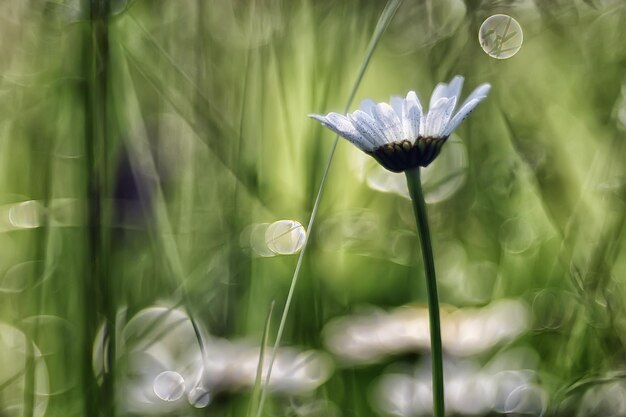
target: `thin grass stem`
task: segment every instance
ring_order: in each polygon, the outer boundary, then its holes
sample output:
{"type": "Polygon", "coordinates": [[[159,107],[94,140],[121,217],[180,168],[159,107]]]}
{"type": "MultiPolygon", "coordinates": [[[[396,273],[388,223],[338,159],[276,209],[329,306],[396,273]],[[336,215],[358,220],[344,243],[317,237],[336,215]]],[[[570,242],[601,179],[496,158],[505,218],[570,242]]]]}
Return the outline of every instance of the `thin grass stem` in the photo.
{"type": "Polygon", "coordinates": [[[270,306],[265,322],[259,354],[259,360],[255,379],[255,383],[249,405],[247,416],[250,417],[255,414],[255,407],[257,404],[260,393],[262,382],[262,377],[263,373],[265,352],[269,337],[271,320],[275,304],[274,299],[270,306]]]}
{"type": "MultiPolygon", "coordinates": [[[[305,256],[311,234],[315,221],[326,181],[333,160],[339,137],[336,136],[331,147],[330,154],[328,158],[313,206],[309,220],[306,228],[307,232],[294,272],[285,304],[282,314],[271,356],[265,381],[262,387],[256,417],[260,417],[263,410],[271,377],[272,370],[281,341],[296,285],[298,280],[304,256],[305,256]]],[[[385,7],[379,19],[367,49],[364,59],[361,64],[355,81],[345,107],[346,113],[351,105],[375,50],[382,36],[403,0],[390,0],[385,7]]]]}

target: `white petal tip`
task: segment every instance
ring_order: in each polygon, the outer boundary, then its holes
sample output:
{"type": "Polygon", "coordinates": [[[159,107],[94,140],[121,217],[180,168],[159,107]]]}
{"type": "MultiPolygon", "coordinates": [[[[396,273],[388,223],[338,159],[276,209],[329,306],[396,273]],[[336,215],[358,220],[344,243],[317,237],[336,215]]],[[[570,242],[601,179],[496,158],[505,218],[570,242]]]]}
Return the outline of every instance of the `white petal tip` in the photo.
{"type": "Polygon", "coordinates": [[[369,114],[371,114],[372,109],[378,104],[373,100],[369,98],[365,99],[361,100],[360,105],[359,107],[361,111],[363,111],[369,114]]]}
{"type": "Polygon", "coordinates": [[[491,87],[491,85],[489,83],[485,83],[480,85],[476,88],[476,90],[478,93],[477,97],[483,99],[485,98],[490,91],[491,87]]]}
{"type": "Polygon", "coordinates": [[[317,120],[321,122],[325,122],[326,121],[326,117],[321,115],[315,114],[308,114],[307,116],[310,118],[317,120]]]}

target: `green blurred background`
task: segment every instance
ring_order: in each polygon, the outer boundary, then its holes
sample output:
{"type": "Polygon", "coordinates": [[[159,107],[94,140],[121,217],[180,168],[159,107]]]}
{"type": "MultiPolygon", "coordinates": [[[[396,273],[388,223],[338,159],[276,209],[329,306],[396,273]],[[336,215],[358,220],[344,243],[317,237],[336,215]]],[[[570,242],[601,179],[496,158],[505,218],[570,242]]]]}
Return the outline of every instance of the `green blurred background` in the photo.
{"type": "MultiPolygon", "coordinates": [[[[384,1],[274,0],[92,0],[4,0],[0,10],[0,416],[187,415],[246,416],[254,409],[256,364],[264,337],[272,345],[313,204],[333,145],[333,134],[305,116],[310,113],[342,112],[355,83],[359,84],[351,112],[363,97],[381,101],[416,89],[424,105],[436,83],[465,75],[465,94],[482,82],[492,83],[491,95],[459,129],[424,176],[444,315],[444,347],[447,352],[448,410],[454,415],[626,416],[626,258],[624,251],[626,180],[626,4],[620,0],[481,0],[405,0],[389,22],[359,83],[356,76],[385,5],[384,1]],[[512,58],[499,60],[482,51],[478,35],[483,20],[499,12],[516,18],[524,32],[523,46],[512,58]],[[161,396],[154,378],[164,371],[169,395],[161,396]],[[196,337],[204,338],[204,360],[196,337]]],[[[343,140],[339,143],[331,165],[281,344],[293,349],[279,365],[263,416],[331,416],[428,415],[428,383],[428,345],[402,332],[407,320],[423,320],[426,293],[417,236],[402,176],[383,172],[376,163],[343,140]]]]}

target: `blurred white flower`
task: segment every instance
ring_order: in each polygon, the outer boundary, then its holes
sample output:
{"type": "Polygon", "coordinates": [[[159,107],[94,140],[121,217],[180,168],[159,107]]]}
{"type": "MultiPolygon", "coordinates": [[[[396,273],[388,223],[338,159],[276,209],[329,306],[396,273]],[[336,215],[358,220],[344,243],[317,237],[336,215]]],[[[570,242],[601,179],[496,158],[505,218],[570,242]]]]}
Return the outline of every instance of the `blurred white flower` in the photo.
{"type": "Polygon", "coordinates": [[[455,115],[455,109],[459,100],[464,78],[456,75],[449,84],[443,83],[438,84],[432,93],[428,112],[424,112],[419,99],[414,91],[409,91],[405,98],[392,97],[390,103],[376,103],[371,100],[364,100],[361,104],[361,109],[345,116],[332,112],[324,116],[314,114],[310,116],[349,141],[366,153],[372,156],[385,168],[394,172],[402,172],[411,168],[428,166],[437,156],[448,137],[488,94],[491,86],[486,83],[477,87],[459,107],[455,115]]]}
{"type": "MultiPolygon", "coordinates": [[[[547,395],[544,389],[538,385],[535,370],[509,364],[508,368],[495,367],[490,364],[483,367],[471,360],[452,360],[448,358],[444,362],[444,371],[446,378],[445,402],[447,411],[455,415],[483,415],[506,414],[536,416],[542,416],[547,406],[547,395]]],[[[402,417],[425,416],[432,415],[432,388],[430,368],[427,361],[423,361],[413,372],[389,372],[382,375],[376,384],[371,399],[374,406],[384,414],[402,417]]],[[[522,352],[503,352],[507,358],[522,352]]],[[[404,368],[397,364],[393,368],[400,371],[404,368]]],[[[499,361],[498,355],[492,360],[499,361]]]]}
{"type": "Polygon", "coordinates": [[[578,411],[575,415],[576,417],[591,416],[621,416],[626,415],[626,384],[622,379],[623,375],[609,374],[604,376],[604,381],[596,381],[596,383],[590,383],[581,398],[576,402],[578,411]]]}
{"type": "MultiPolygon", "coordinates": [[[[376,362],[390,355],[412,352],[427,352],[430,347],[428,311],[425,307],[402,307],[390,312],[378,311],[337,318],[329,322],[323,330],[326,348],[346,364],[360,364],[376,362]]],[[[500,343],[513,340],[529,329],[529,315],[528,308],[518,300],[500,300],[481,308],[452,309],[444,307],[441,312],[441,326],[443,347],[446,352],[458,356],[469,356],[484,352],[500,343]]]]}
{"type": "MultiPolygon", "coordinates": [[[[141,310],[124,325],[118,337],[120,360],[126,364],[124,371],[117,374],[121,408],[130,413],[147,413],[162,414],[191,407],[200,408],[207,407],[218,393],[250,390],[254,387],[261,350],[259,346],[241,340],[235,341],[212,337],[200,329],[204,346],[204,357],[189,317],[184,309],[158,306],[141,310]]],[[[332,374],[334,366],[330,356],[322,352],[291,347],[283,347],[278,350],[269,387],[271,392],[282,395],[304,394],[313,391],[327,380],[332,374]]],[[[263,375],[267,372],[270,352],[265,352],[263,375]]],[[[94,350],[94,354],[106,350],[106,345],[94,350]]],[[[96,346],[103,342],[96,340],[96,346]]]]}

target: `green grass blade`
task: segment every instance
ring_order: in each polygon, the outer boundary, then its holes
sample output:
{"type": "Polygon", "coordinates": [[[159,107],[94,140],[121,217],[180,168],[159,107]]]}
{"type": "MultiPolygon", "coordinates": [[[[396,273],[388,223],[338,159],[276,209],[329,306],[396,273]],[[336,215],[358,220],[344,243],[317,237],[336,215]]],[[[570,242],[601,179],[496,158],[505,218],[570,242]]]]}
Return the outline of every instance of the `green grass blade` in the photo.
{"type": "MultiPolygon", "coordinates": [[[[285,304],[282,314],[271,356],[265,381],[262,388],[256,417],[260,417],[263,411],[265,401],[273,367],[282,338],[286,322],[303,261],[314,224],[328,174],[331,166],[338,142],[339,136],[335,137],[313,206],[307,227],[307,232],[303,246],[298,258],[285,304]]],[[[379,19],[358,72],[345,107],[346,112],[350,108],[375,50],[382,36],[403,0],[392,0],[388,2],[379,19]]]]}

